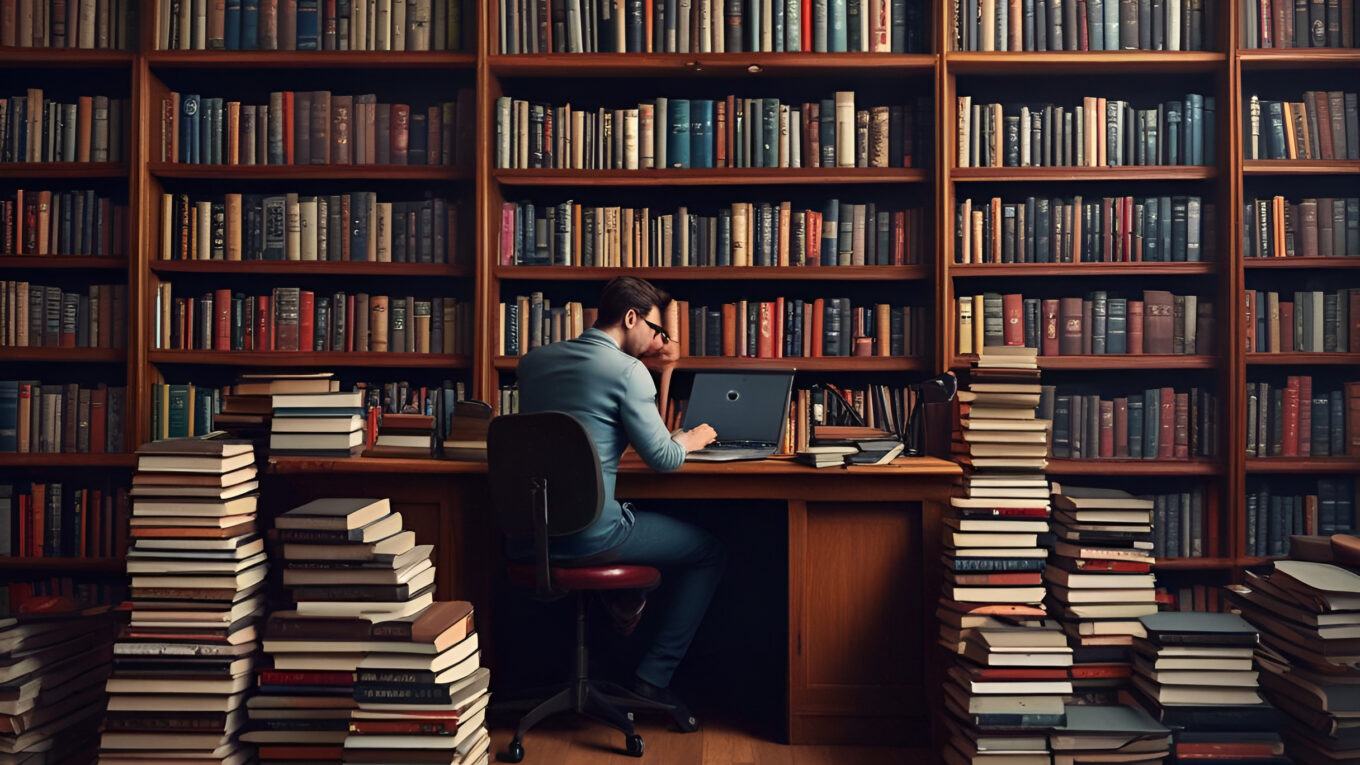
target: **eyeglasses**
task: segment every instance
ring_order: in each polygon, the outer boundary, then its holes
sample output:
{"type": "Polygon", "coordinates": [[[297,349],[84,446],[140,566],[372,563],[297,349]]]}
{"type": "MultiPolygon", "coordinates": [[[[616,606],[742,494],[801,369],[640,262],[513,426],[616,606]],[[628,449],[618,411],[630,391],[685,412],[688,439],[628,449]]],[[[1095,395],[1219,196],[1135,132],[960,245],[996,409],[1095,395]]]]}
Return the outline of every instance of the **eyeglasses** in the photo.
{"type": "Polygon", "coordinates": [[[644,323],[652,329],[653,329],[656,334],[660,336],[664,345],[673,342],[663,327],[643,318],[644,323]]]}

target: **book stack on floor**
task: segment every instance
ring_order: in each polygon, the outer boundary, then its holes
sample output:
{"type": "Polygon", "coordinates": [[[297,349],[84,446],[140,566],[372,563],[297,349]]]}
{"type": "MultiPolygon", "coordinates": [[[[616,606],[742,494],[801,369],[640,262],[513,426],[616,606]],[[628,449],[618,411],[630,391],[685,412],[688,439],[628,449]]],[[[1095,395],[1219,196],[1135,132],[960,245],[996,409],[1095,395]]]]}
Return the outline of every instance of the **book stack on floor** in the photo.
{"type": "Polygon", "coordinates": [[[1072,652],[1056,623],[1046,620],[1044,575],[1050,506],[1048,483],[1044,475],[1048,422],[1035,418],[1040,395],[1039,374],[1033,348],[987,349],[969,376],[969,389],[959,394],[959,416],[954,441],[960,460],[968,467],[964,497],[952,499],[944,530],[945,581],[937,615],[941,623],[940,645],[958,658],[944,685],[951,736],[945,759],[950,762],[974,762],[994,755],[1004,762],[1048,761],[1047,731],[1063,723],[1063,697],[1073,691],[1068,675],[1072,652]]]}
{"type": "MultiPolygon", "coordinates": [[[[1360,758],[1360,699],[1355,690],[1360,681],[1360,576],[1356,572],[1356,556],[1344,557],[1345,566],[1313,560],[1278,560],[1269,574],[1246,573],[1244,585],[1230,587],[1230,601],[1260,633],[1256,656],[1263,691],[1284,715],[1276,729],[1282,730],[1291,757],[1300,762],[1353,762],[1360,758]]],[[[1346,534],[1332,537],[1331,547],[1357,549],[1360,540],[1346,534]]],[[[1294,556],[1300,553],[1298,544],[1292,546],[1294,556]]]]}
{"type": "Polygon", "coordinates": [[[108,681],[109,713],[101,743],[100,763],[210,760],[244,764],[253,753],[237,741],[245,692],[249,689],[257,644],[256,620],[263,614],[266,553],[256,530],[257,486],[253,446],[245,441],[188,438],[152,442],[140,448],[132,492],[131,546],[127,564],[131,580],[131,619],[115,646],[114,672],[108,681]]]}
{"type": "Polygon", "coordinates": [[[282,577],[295,609],[272,613],[267,624],[265,650],[274,665],[259,674],[259,693],[249,701],[250,730],[243,739],[260,745],[262,761],[292,762],[301,759],[338,761],[354,707],[354,675],[365,655],[369,641],[398,629],[397,622],[413,619],[432,604],[435,570],[430,558],[433,547],[414,545],[414,533],[403,529],[403,520],[386,499],[335,498],[315,500],[278,516],[273,533],[285,564],[282,577]]]}
{"type": "Polygon", "coordinates": [[[1135,640],[1134,697],[1174,733],[1173,763],[1220,762],[1274,764],[1287,762],[1279,730],[1280,716],[1258,693],[1258,676],[1251,659],[1258,643],[1257,630],[1235,613],[1165,612],[1140,617],[1147,636],[1135,640]]]}
{"type": "Polygon", "coordinates": [[[349,725],[350,735],[344,740],[343,761],[347,763],[384,763],[413,762],[452,765],[487,765],[491,741],[484,721],[489,700],[489,670],[481,667],[478,635],[473,631],[472,604],[460,601],[435,602],[421,614],[407,637],[396,636],[366,655],[357,669],[354,698],[359,702],[349,725]]]}
{"type": "Polygon", "coordinates": [[[371,457],[404,458],[429,458],[433,456],[435,429],[435,417],[431,415],[417,414],[389,414],[382,415],[378,428],[378,434],[376,444],[364,451],[364,456],[371,457]]]}
{"type": "Polygon", "coordinates": [[[1134,705],[1098,705],[1070,704],[1065,707],[1066,723],[1054,730],[1049,739],[1054,765],[1083,765],[1087,763],[1113,763],[1159,765],[1170,752],[1172,740],[1169,729],[1151,718],[1142,708],[1134,705]]]}
{"type": "Polygon", "coordinates": [[[1152,502],[1116,489],[1078,487],[1054,484],[1053,551],[1045,572],[1051,612],[1060,619],[1076,651],[1073,672],[1074,682],[1080,689],[1114,688],[1126,684],[1131,672],[1128,647],[1145,632],[1138,618],[1157,612],[1152,552],[1152,502]]]}
{"type": "Polygon", "coordinates": [[[251,440],[259,448],[266,446],[269,440],[273,410],[273,395],[278,394],[314,394],[339,392],[339,383],[330,372],[310,373],[264,373],[239,375],[235,384],[223,390],[221,411],[214,415],[213,422],[215,428],[229,432],[233,437],[251,440]]]}
{"type": "Polygon", "coordinates": [[[0,681],[5,693],[0,699],[0,761],[11,763],[57,763],[90,761],[98,745],[98,731],[105,701],[104,685],[111,667],[111,646],[117,630],[107,607],[56,614],[7,616],[0,617],[0,681]]]}
{"type": "Polygon", "coordinates": [[[365,425],[364,392],[331,390],[324,392],[271,393],[272,414],[269,443],[271,455],[304,455],[334,457],[357,456],[365,447],[365,425]]]}

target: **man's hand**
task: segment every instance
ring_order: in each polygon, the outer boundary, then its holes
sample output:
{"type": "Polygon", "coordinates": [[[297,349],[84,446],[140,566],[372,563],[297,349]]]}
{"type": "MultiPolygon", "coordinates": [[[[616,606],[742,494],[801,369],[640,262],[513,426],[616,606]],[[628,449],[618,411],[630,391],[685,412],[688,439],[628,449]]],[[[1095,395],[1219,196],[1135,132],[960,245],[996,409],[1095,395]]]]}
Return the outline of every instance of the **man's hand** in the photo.
{"type": "Polygon", "coordinates": [[[675,441],[685,448],[686,453],[699,450],[716,440],[716,431],[709,425],[705,423],[686,431],[681,432],[674,436],[675,441]]]}
{"type": "Polygon", "coordinates": [[[658,352],[642,355],[640,359],[646,367],[654,371],[661,370],[675,365],[679,357],[679,344],[675,342],[662,344],[658,352]]]}

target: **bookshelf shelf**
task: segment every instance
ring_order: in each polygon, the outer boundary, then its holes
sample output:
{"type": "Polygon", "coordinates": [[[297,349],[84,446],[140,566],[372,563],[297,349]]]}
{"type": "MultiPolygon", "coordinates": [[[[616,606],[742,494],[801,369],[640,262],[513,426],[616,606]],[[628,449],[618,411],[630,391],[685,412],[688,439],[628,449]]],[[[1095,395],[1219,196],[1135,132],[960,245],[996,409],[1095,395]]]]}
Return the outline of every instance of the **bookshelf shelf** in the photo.
{"type": "Polygon", "coordinates": [[[508,55],[489,55],[488,68],[494,76],[526,78],[647,77],[665,76],[718,77],[772,77],[802,75],[828,75],[890,78],[907,75],[934,73],[936,56],[929,54],[839,53],[658,53],[645,54],[586,53],[580,54],[508,55]]]}
{"type": "Polygon", "coordinates": [[[137,456],[131,453],[30,453],[0,453],[0,468],[43,468],[48,467],[117,468],[130,469],[136,466],[137,456]]]}
{"type": "Polygon", "coordinates": [[[1242,567],[1256,567],[1271,564],[1276,560],[1283,559],[1277,556],[1273,557],[1269,556],[1245,556],[1237,559],[1236,564],[1242,567]]]}
{"type": "Polygon", "coordinates": [[[1360,457],[1270,457],[1266,458],[1247,458],[1246,469],[1248,473],[1269,474],[1345,474],[1360,473],[1360,457]]]}
{"type": "Polygon", "coordinates": [[[1244,160],[1242,164],[1244,175],[1351,175],[1360,174],[1360,161],[1338,160],[1244,160]]]}
{"type": "MultiPolygon", "coordinates": [[[[681,356],[675,367],[680,370],[775,369],[795,369],[799,371],[850,372],[886,372],[921,371],[929,369],[930,365],[920,358],[902,357],[801,357],[767,358],[681,356]]],[[[519,357],[498,356],[493,361],[495,369],[504,371],[516,369],[519,357]]]]}
{"type": "Polygon", "coordinates": [[[121,363],[126,360],[127,350],[120,348],[86,348],[48,347],[0,347],[0,362],[43,362],[76,363],[121,363]]]}
{"type": "Polygon", "coordinates": [[[1304,269],[1327,270],[1360,269],[1360,257],[1274,257],[1270,258],[1243,258],[1244,268],[1251,269],[1304,269]]]}
{"type": "Polygon", "coordinates": [[[1092,181],[1190,181],[1207,180],[1216,177],[1216,168],[1209,166],[1139,166],[1093,167],[1046,166],[1042,167],[981,167],[951,168],[949,177],[956,182],[1021,182],[1052,181],[1069,182],[1092,181]]]}
{"type": "Polygon", "coordinates": [[[1360,49],[1329,49],[1307,48],[1305,49],[1243,49],[1238,52],[1238,57],[1243,69],[1298,69],[1355,67],[1360,65],[1360,49]]]}
{"type": "MultiPolygon", "coordinates": [[[[1106,370],[1174,370],[1211,369],[1216,366],[1217,358],[1213,356],[1188,355],[1110,355],[1038,356],[1038,363],[1041,369],[1097,371],[1106,370]]],[[[952,368],[957,369],[970,367],[975,356],[954,356],[952,368]]]]}
{"type": "Polygon", "coordinates": [[[150,350],[148,354],[149,362],[157,364],[197,365],[238,367],[321,368],[332,367],[355,368],[369,367],[378,368],[408,368],[465,369],[471,366],[470,358],[462,356],[432,354],[368,352],[220,351],[150,350]]]}
{"type": "Polygon", "coordinates": [[[101,270],[126,271],[128,264],[127,259],[103,257],[46,255],[48,256],[0,256],[0,271],[19,270],[101,270]]]}
{"type": "Polygon", "coordinates": [[[1245,354],[1247,365],[1268,366],[1320,365],[1328,366],[1335,365],[1353,365],[1360,364],[1360,354],[1348,353],[1258,353],[1253,352],[1245,354]]]}
{"type": "Polygon", "coordinates": [[[16,179],[20,180],[37,179],[104,179],[127,178],[129,171],[128,165],[121,163],[65,162],[9,162],[0,164],[0,179],[16,179]]]}
{"type": "Polygon", "coordinates": [[[892,184],[925,183],[930,179],[929,171],[917,168],[714,168],[709,169],[593,170],[515,169],[496,169],[491,171],[493,179],[506,186],[585,186],[600,187],[665,186],[800,185],[823,184],[892,184]]]}
{"type": "Polygon", "coordinates": [[[311,276],[332,275],[378,277],[435,277],[458,278],[473,276],[474,270],[465,266],[431,263],[404,263],[353,261],[342,262],[330,261],[260,261],[177,260],[157,261],[150,262],[150,270],[161,273],[245,274],[268,275],[307,275],[311,276]]]}
{"type": "Polygon", "coordinates": [[[1202,51],[1100,51],[1070,52],[947,52],[944,57],[947,69],[952,73],[995,75],[1125,73],[1199,73],[1215,71],[1224,65],[1227,56],[1222,52],[1202,51]]]}
{"type": "Polygon", "coordinates": [[[474,174],[468,169],[441,166],[380,165],[376,164],[354,165],[317,164],[313,165],[208,165],[162,162],[148,162],[148,170],[155,177],[173,179],[225,181],[258,180],[413,181],[437,182],[471,180],[474,174]]]}
{"type": "Polygon", "coordinates": [[[629,275],[649,280],[663,281],[724,280],[847,281],[899,281],[929,279],[930,272],[928,266],[851,266],[817,267],[799,266],[777,267],[680,267],[624,268],[547,266],[496,266],[494,272],[495,277],[503,281],[606,281],[620,275],[629,275]]]}
{"type": "Polygon", "coordinates": [[[120,573],[126,571],[126,564],[123,558],[42,557],[9,556],[0,556],[0,571],[24,573],[76,573],[107,574],[120,573]]]}
{"type": "Polygon", "coordinates": [[[475,70],[477,59],[475,54],[455,53],[435,51],[218,51],[193,50],[189,51],[149,51],[144,58],[152,69],[241,69],[264,68],[360,70],[391,69],[475,70]]]}
{"type": "Polygon", "coordinates": [[[300,456],[270,456],[267,471],[274,474],[304,474],[337,471],[370,474],[485,474],[488,465],[484,462],[463,461],[440,459],[351,457],[345,458],[324,458],[300,456]]]}
{"type": "Polygon", "coordinates": [[[1223,474],[1223,466],[1217,462],[1208,460],[1087,459],[1080,460],[1058,459],[1048,461],[1046,472],[1051,474],[1076,476],[1087,475],[1152,476],[1211,476],[1223,474]]]}
{"type": "Polygon", "coordinates": [[[1185,557],[1181,558],[1158,558],[1154,564],[1154,569],[1165,571],[1201,571],[1228,570],[1234,567],[1234,559],[1225,557],[1185,557]]]}
{"type": "Polygon", "coordinates": [[[1217,264],[1210,262],[1127,262],[1117,263],[1093,262],[1089,263],[1006,263],[984,264],[950,264],[949,269],[951,276],[963,278],[1012,277],[1052,277],[1095,276],[1107,277],[1136,276],[1178,276],[1209,275],[1217,272],[1217,264]]]}
{"type": "Polygon", "coordinates": [[[111,68],[130,67],[135,59],[135,54],[129,51],[70,48],[57,49],[24,47],[0,47],[0,68],[38,68],[61,69],[88,68],[111,68]]]}

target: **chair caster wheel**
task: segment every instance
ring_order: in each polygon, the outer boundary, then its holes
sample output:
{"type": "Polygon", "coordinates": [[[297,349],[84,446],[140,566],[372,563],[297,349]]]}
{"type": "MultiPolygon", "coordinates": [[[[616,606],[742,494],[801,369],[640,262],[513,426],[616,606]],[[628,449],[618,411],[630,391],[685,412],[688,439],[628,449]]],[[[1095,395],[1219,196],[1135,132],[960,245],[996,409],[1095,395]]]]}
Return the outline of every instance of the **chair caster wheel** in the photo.
{"type": "Polygon", "coordinates": [[[516,738],[511,740],[506,750],[499,755],[498,760],[502,762],[515,763],[521,762],[525,756],[525,750],[521,740],[516,738]]]}
{"type": "Polygon", "coordinates": [[[630,756],[640,758],[644,755],[644,742],[642,736],[638,734],[634,734],[627,737],[626,742],[626,753],[630,756]]]}

